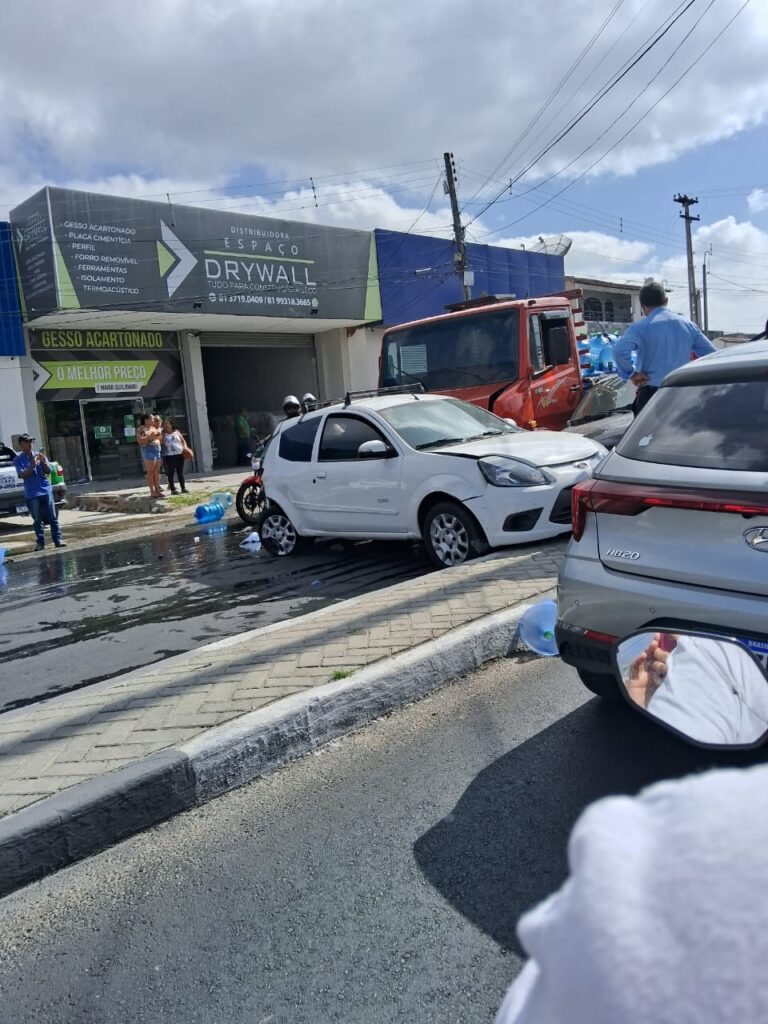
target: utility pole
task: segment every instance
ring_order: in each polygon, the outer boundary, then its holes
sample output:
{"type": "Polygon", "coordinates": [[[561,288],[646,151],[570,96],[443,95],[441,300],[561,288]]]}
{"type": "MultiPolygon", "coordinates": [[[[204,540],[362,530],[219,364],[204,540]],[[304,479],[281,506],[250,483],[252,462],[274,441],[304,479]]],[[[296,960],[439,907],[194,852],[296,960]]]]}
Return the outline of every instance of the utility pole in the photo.
{"type": "Polygon", "coordinates": [[[698,199],[689,197],[683,194],[679,194],[674,197],[674,201],[682,206],[684,211],[680,215],[685,221],[688,277],[690,319],[699,326],[700,323],[697,301],[691,229],[691,221],[701,221],[699,216],[691,216],[689,212],[691,206],[698,204],[698,199]]]}
{"type": "Polygon", "coordinates": [[[453,219],[454,237],[457,251],[454,258],[456,271],[461,280],[465,302],[472,298],[470,286],[467,282],[468,261],[464,237],[464,231],[461,221],[456,190],[456,171],[453,154],[446,152],[444,157],[446,177],[445,188],[450,198],[453,219]]]}
{"type": "Polygon", "coordinates": [[[705,251],[704,256],[702,270],[702,275],[703,284],[702,288],[703,306],[703,322],[702,329],[706,335],[709,329],[708,306],[707,273],[707,256],[712,256],[712,246],[710,245],[709,249],[705,251]]]}

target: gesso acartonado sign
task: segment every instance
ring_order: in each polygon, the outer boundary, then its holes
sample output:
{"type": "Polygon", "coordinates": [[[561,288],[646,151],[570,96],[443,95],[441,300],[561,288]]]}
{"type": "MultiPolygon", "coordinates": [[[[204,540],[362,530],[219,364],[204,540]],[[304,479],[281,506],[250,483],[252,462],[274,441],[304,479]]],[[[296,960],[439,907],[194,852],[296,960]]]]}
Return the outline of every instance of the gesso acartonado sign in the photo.
{"type": "Polygon", "coordinates": [[[171,332],[135,331],[99,331],[70,329],[30,332],[30,347],[38,401],[46,402],[102,397],[175,397],[183,394],[183,382],[176,335],[171,332]]]}
{"type": "Polygon", "coordinates": [[[375,320],[381,316],[374,238],[372,233],[52,188],[47,188],[12,211],[11,222],[27,316],[31,319],[59,309],[120,309],[187,313],[191,312],[301,317],[316,314],[324,319],[375,320]]]}

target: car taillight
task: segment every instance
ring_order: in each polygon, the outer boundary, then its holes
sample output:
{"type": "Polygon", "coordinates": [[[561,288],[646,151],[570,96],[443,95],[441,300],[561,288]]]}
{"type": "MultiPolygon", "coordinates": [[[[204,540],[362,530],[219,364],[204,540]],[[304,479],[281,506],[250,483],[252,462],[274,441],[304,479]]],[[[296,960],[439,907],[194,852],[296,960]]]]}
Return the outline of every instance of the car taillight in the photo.
{"type": "Polygon", "coordinates": [[[654,507],[744,515],[768,515],[768,498],[747,493],[728,493],[698,488],[694,489],[668,488],[617,483],[609,481],[592,479],[576,485],[572,492],[572,518],[574,540],[580,540],[584,531],[587,512],[629,516],[636,516],[648,509],[654,507]]]}

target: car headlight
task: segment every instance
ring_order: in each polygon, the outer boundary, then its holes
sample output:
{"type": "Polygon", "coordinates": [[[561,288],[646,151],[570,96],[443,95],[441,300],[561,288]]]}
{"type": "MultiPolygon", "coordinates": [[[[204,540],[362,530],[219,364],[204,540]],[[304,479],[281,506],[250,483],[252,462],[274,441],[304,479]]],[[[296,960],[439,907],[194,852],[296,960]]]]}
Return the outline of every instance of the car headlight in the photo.
{"type": "Polygon", "coordinates": [[[499,456],[492,456],[478,461],[480,469],[487,481],[493,486],[510,487],[520,487],[541,485],[551,483],[551,478],[542,470],[536,467],[518,460],[499,456]]]}

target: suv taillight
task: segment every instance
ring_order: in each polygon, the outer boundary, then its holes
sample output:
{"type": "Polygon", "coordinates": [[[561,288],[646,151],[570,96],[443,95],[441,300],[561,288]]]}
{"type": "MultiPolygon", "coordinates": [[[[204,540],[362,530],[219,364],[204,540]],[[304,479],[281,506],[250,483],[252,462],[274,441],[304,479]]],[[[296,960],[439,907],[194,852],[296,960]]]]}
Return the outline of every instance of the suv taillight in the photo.
{"type": "Polygon", "coordinates": [[[652,507],[659,507],[744,515],[768,515],[768,498],[747,493],[729,493],[697,488],[685,489],[617,483],[610,481],[592,479],[574,486],[572,493],[572,519],[574,540],[579,541],[583,535],[588,511],[600,513],[627,516],[635,516],[652,507]]]}

